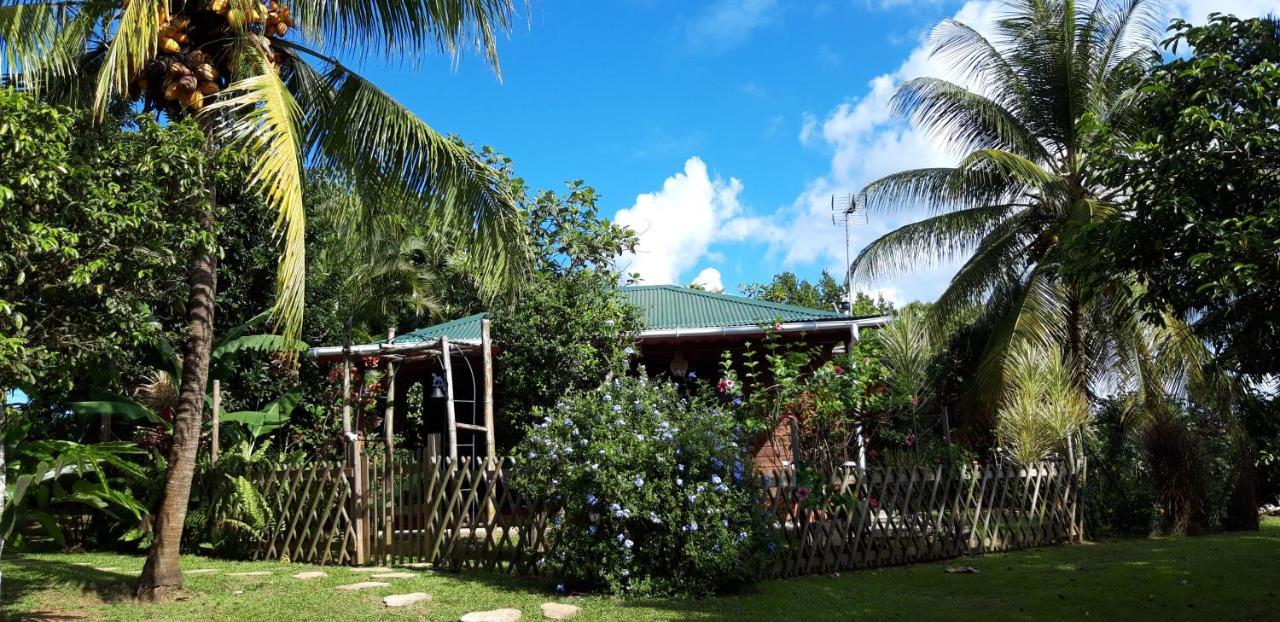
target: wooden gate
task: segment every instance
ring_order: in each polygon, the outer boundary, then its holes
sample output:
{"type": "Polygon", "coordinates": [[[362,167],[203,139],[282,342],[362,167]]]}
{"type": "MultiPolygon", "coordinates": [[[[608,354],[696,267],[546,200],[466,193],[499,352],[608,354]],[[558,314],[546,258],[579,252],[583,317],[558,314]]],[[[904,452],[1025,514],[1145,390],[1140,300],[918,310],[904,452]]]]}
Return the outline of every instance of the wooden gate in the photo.
{"type": "Polygon", "coordinates": [[[477,569],[537,574],[539,570],[538,558],[553,547],[548,539],[549,513],[542,504],[527,502],[513,491],[504,478],[513,465],[506,459],[427,457],[421,451],[411,460],[386,460],[380,456],[366,460],[364,470],[368,477],[368,502],[364,517],[368,522],[368,563],[429,565],[456,570],[477,569]]]}

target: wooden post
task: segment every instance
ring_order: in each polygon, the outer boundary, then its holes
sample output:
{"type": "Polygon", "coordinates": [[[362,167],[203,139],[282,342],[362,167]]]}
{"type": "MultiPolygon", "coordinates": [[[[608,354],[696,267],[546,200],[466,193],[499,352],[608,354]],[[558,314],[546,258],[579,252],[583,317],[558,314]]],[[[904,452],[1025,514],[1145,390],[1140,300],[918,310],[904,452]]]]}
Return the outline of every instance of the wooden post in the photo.
{"type": "MultiPolygon", "coordinates": [[[[384,431],[386,447],[386,453],[389,459],[394,450],[394,426],[395,404],[395,382],[396,364],[388,358],[387,371],[388,380],[387,384],[386,403],[384,415],[384,431]]],[[[387,341],[389,345],[395,338],[396,332],[394,327],[389,327],[387,341]]]]}
{"type": "Polygon", "coordinates": [[[440,340],[446,388],[446,415],[447,419],[448,453],[449,457],[456,460],[458,456],[457,445],[457,425],[455,411],[451,355],[448,337],[443,335],[440,340]]]}
{"type": "Polygon", "coordinates": [[[492,344],[490,329],[490,320],[486,318],[481,320],[481,346],[483,351],[484,401],[483,412],[486,431],[486,457],[493,459],[496,455],[496,447],[494,423],[493,378],[492,344]]]}
{"type": "Polygon", "coordinates": [[[367,497],[368,481],[367,461],[363,451],[363,439],[357,439],[348,443],[348,461],[350,465],[352,476],[352,493],[350,499],[349,519],[354,532],[356,565],[363,565],[368,562],[369,524],[367,497]]]}
{"type": "Polygon", "coordinates": [[[220,440],[220,417],[221,403],[220,380],[214,379],[212,382],[212,409],[210,443],[210,456],[211,464],[216,464],[218,460],[220,440]]]}
{"type": "Polygon", "coordinates": [[[352,423],[350,398],[351,392],[351,369],[349,345],[344,352],[343,363],[342,412],[342,429],[344,437],[344,442],[351,442],[352,423]]]}
{"type": "MultiPolygon", "coordinates": [[[[389,358],[388,363],[388,377],[385,413],[384,417],[385,451],[384,469],[382,474],[384,507],[386,508],[382,523],[385,558],[382,562],[389,565],[392,561],[393,551],[392,551],[394,523],[394,497],[392,493],[393,483],[392,474],[394,470],[394,452],[395,448],[394,433],[395,399],[396,395],[395,378],[397,367],[389,358]]],[[[395,326],[388,328],[388,344],[393,342],[396,334],[395,326]]]]}
{"type": "MultiPolygon", "coordinates": [[[[490,472],[489,487],[493,487],[497,467],[495,459],[496,455],[496,447],[494,421],[492,345],[489,318],[484,318],[481,322],[481,343],[483,364],[484,386],[484,398],[483,413],[486,438],[486,469],[490,472]]],[[[492,528],[496,511],[492,491],[486,491],[485,518],[486,525],[490,526],[487,534],[492,540],[497,537],[496,530],[492,528]]]]}

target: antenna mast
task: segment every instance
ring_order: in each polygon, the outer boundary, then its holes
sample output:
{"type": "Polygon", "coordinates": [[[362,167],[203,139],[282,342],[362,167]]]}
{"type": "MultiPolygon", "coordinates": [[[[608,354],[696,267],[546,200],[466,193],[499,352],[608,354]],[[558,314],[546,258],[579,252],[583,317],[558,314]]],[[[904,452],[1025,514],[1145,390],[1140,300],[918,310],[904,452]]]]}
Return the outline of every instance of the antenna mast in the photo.
{"type": "MultiPolygon", "coordinates": [[[[852,318],[854,303],[854,293],[852,285],[851,264],[851,228],[855,226],[867,225],[869,221],[866,211],[857,205],[856,195],[849,193],[831,195],[831,211],[833,225],[844,226],[846,259],[845,264],[845,279],[847,312],[852,318]]],[[[852,342],[856,342],[859,338],[857,326],[851,326],[851,333],[852,342]]]]}

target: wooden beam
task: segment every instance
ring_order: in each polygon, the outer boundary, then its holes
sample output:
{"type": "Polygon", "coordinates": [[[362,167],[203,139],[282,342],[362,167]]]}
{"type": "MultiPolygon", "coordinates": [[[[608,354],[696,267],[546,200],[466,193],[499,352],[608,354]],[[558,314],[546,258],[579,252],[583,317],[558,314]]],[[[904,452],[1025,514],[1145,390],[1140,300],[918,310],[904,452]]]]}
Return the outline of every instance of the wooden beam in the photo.
{"type": "Polygon", "coordinates": [[[344,437],[344,442],[351,442],[350,435],[352,428],[350,396],[351,390],[351,368],[350,357],[349,353],[344,353],[343,362],[342,410],[342,429],[344,437]]]}
{"type": "Polygon", "coordinates": [[[484,404],[483,408],[484,424],[486,431],[486,457],[492,458],[496,456],[496,448],[494,424],[493,375],[492,345],[490,327],[490,320],[486,318],[481,320],[481,344],[483,360],[484,388],[484,404]]]}
{"type": "Polygon", "coordinates": [[[440,340],[442,356],[442,362],[445,376],[446,394],[446,414],[447,418],[448,452],[449,457],[454,459],[458,458],[457,445],[457,423],[455,413],[455,409],[453,385],[453,379],[449,341],[447,336],[442,336],[440,340]]]}

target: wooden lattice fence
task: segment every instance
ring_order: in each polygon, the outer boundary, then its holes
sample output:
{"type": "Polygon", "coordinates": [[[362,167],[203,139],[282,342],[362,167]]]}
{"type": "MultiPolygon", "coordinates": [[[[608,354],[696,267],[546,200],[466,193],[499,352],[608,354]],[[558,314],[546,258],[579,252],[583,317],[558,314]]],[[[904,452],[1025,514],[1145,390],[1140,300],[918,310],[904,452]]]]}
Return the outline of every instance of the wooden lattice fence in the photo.
{"type": "Polygon", "coordinates": [[[766,502],[776,519],[780,549],[764,575],[770,579],[954,558],[959,556],[1070,542],[1082,537],[1077,495],[1080,470],[1074,471],[1062,463],[1048,462],[1027,467],[1007,466],[869,468],[848,468],[817,485],[801,486],[791,468],[766,474],[766,502]]]}
{"type": "MultiPolygon", "coordinates": [[[[1071,542],[1082,537],[1078,493],[1082,470],[1051,461],[1030,467],[988,466],[848,469],[803,487],[792,469],[776,470],[765,475],[762,499],[776,520],[778,550],[763,577],[779,578],[944,559],[965,555],[1071,542]]],[[[388,463],[379,457],[362,459],[356,469],[325,465],[257,473],[251,477],[278,516],[257,554],[262,558],[326,564],[420,564],[455,570],[481,570],[533,575],[541,573],[536,561],[556,550],[551,508],[537,500],[523,499],[506,482],[515,465],[508,459],[483,460],[418,457],[388,463]]]]}

